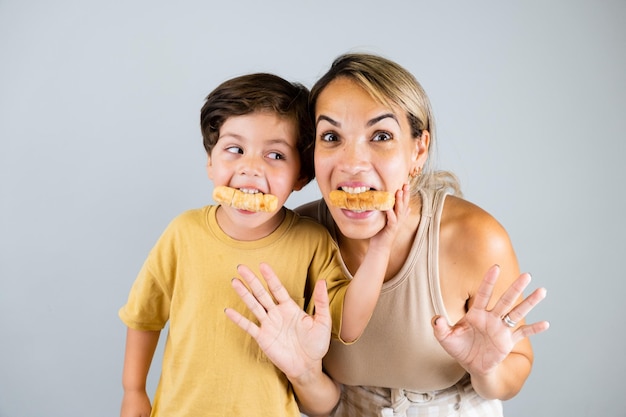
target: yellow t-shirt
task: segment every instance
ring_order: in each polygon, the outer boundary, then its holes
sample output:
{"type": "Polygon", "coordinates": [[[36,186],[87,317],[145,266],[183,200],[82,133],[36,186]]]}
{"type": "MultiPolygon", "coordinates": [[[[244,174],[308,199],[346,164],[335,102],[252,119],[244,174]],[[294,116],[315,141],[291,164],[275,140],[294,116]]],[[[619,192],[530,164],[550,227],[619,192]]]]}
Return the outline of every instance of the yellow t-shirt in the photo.
{"type": "Polygon", "coordinates": [[[290,384],[282,372],[273,365],[250,336],[229,320],[224,313],[225,307],[232,307],[253,321],[257,322],[231,286],[231,279],[237,276],[236,265],[245,263],[260,277],[258,266],[262,261],[271,265],[293,299],[309,312],[313,309],[312,290],[316,281],[322,279],[327,281],[333,319],[333,335],[338,334],[344,295],[348,282],[343,272],[337,247],[324,227],[287,209],[284,221],[271,235],[256,241],[237,241],[228,236],[217,226],[215,205],[185,212],[172,221],[151,251],[131,289],[127,304],[119,310],[119,316],[128,327],[140,330],[161,330],[169,320],[169,330],[164,351],[161,375],[153,403],[153,416],[208,416],[249,415],[275,417],[300,415],[290,384]]]}

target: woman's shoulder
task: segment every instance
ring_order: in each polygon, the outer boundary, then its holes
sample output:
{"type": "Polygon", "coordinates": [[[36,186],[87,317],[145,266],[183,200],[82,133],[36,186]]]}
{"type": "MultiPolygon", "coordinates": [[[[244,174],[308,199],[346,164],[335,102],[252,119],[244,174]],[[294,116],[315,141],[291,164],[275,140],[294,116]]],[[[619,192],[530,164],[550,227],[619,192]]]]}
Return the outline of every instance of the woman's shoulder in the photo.
{"type": "Polygon", "coordinates": [[[484,235],[507,233],[502,225],[489,213],[477,205],[465,199],[452,195],[447,195],[442,212],[441,225],[442,229],[447,228],[449,232],[456,234],[461,234],[460,238],[475,238],[484,235]]]}
{"type": "Polygon", "coordinates": [[[505,259],[513,255],[513,251],[510,239],[506,230],[492,215],[477,205],[462,198],[451,195],[446,198],[443,209],[440,226],[440,250],[444,256],[449,256],[468,267],[472,264],[477,268],[481,269],[496,263],[506,262],[505,259]]]}
{"type": "Polygon", "coordinates": [[[313,219],[319,222],[319,212],[322,199],[319,199],[302,205],[294,209],[294,211],[303,217],[308,217],[313,219]]]}

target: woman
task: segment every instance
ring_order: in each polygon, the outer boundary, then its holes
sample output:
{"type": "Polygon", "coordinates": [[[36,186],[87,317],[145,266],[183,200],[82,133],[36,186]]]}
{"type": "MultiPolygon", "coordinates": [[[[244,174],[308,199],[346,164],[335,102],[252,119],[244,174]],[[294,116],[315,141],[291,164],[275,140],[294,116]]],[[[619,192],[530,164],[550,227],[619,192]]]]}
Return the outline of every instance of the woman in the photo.
{"type": "MultiPolygon", "coordinates": [[[[341,397],[333,416],[502,416],[502,401],[513,397],[520,391],[532,368],[533,354],[528,336],[547,330],[549,324],[544,321],[526,325],[523,317],[546,296],[542,287],[522,300],[522,292],[531,280],[529,274],[521,274],[512,245],[505,230],[491,215],[460,197],[458,184],[452,173],[432,171],[427,158],[435,140],[435,126],[428,98],[415,78],[399,65],[382,57],[365,54],[347,54],[336,59],[331,68],[311,89],[310,103],[316,125],[315,170],[318,184],[324,198],[300,208],[301,214],[313,217],[326,226],[338,244],[347,270],[354,274],[367,250],[369,239],[383,229],[386,220],[384,213],[376,211],[352,211],[333,206],[329,197],[331,191],[340,189],[353,194],[367,189],[396,191],[409,179],[411,187],[411,211],[392,247],[392,254],[376,308],[365,331],[356,342],[348,344],[333,339],[323,362],[324,369],[341,387],[341,397]]],[[[339,394],[319,371],[319,349],[308,356],[284,345],[279,355],[277,346],[265,351],[272,360],[281,360],[283,370],[292,381],[305,410],[320,411],[322,399],[333,404],[339,394]]],[[[249,305],[260,320],[260,327],[247,323],[240,323],[257,341],[276,330],[275,322],[268,318],[278,311],[286,318],[286,306],[293,303],[281,293],[277,277],[267,274],[266,279],[276,298],[276,305],[258,285],[251,286],[258,302],[247,296],[249,305]]],[[[304,341],[303,334],[312,333],[327,325],[327,314],[323,300],[317,300],[321,310],[315,318],[290,310],[300,317],[299,332],[281,333],[282,341],[304,341]]],[[[236,280],[234,284],[241,296],[247,292],[236,280]]],[[[255,277],[246,276],[248,283],[255,283],[255,277]]]]}

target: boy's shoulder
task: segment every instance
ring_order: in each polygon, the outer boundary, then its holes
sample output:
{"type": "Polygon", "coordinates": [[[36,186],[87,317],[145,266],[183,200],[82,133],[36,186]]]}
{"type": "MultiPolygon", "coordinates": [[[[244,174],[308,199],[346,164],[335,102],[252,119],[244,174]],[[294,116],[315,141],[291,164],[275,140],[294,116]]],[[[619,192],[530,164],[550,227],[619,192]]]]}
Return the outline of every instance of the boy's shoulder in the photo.
{"type": "Polygon", "coordinates": [[[168,229],[178,229],[185,228],[189,226],[195,226],[200,224],[204,225],[207,221],[208,215],[212,206],[208,205],[206,206],[197,208],[193,208],[182,211],[171,220],[167,228],[168,229]]]}
{"type": "Polygon", "coordinates": [[[172,219],[175,221],[180,220],[184,221],[186,220],[193,219],[204,216],[210,210],[211,206],[207,205],[202,207],[194,208],[187,209],[181,212],[172,219]]]}

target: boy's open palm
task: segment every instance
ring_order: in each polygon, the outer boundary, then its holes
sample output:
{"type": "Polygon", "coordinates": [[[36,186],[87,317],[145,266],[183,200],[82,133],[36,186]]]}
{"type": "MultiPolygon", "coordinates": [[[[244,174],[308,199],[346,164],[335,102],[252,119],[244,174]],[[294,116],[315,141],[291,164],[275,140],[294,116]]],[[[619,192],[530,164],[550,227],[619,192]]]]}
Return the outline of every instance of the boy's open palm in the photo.
{"type": "Polygon", "coordinates": [[[297,378],[313,369],[319,368],[322,359],[328,350],[330,341],[331,323],[326,286],[324,281],[317,281],[313,295],[316,310],[315,315],[310,316],[295,303],[269,265],[261,263],[260,270],[271,293],[270,295],[260,281],[250,269],[244,265],[238,265],[238,271],[248,285],[250,290],[238,279],[233,279],[232,286],[258,320],[258,325],[252,322],[233,309],[228,308],[224,311],[228,317],[257,341],[259,346],[273,363],[290,379],[297,378]]]}

